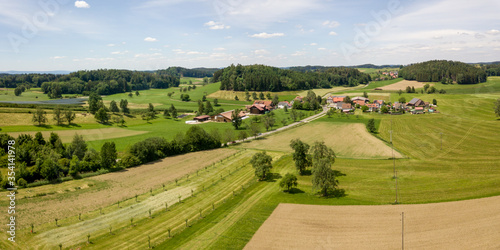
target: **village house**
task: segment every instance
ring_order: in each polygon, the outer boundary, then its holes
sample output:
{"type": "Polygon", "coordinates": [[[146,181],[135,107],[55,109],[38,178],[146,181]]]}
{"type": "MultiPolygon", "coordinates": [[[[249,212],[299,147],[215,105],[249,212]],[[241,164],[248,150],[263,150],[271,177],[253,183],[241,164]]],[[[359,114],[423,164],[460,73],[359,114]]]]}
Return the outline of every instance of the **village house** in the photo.
{"type": "Polygon", "coordinates": [[[360,96],[352,98],[351,99],[352,102],[360,101],[369,102],[369,99],[364,97],[358,97],[360,96]]]}
{"type": "Polygon", "coordinates": [[[397,111],[404,110],[406,109],[406,103],[403,103],[395,102],[392,107],[393,107],[393,109],[397,111]]]}
{"type": "Polygon", "coordinates": [[[265,114],[265,113],[270,111],[273,110],[273,106],[272,101],[256,100],[252,105],[248,106],[246,106],[247,110],[252,114],[265,114]]]}
{"type": "Polygon", "coordinates": [[[382,100],[376,100],[372,103],[375,103],[379,105],[379,109],[384,103],[384,101],[382,100]]]}
{"type": "Polygon", "coordinates": [[[380,104],[376,103],[369,103],[365,105],[369,108],[368,111],[370,112],[374,112],[379,110],[380,108],[380,104]]]}
{"type": "Polygon", "coordinates": [[[291,104],[293,105],[294,102],[304,103],[303,102],[303,98],[305,97],[298,96],[293,99],[295,100],[292,100],[291,104]]]}
{"type": "MultiPolygon", "coordinates": [[[[223,112],[219,114],[217,114],[211,117],[211,120],[217,122],[232,122],[232,116],[233,110],[229,111],[223,112]]],[[[240,117],[243,118],[247,116],[246,112],[242,111],[239,114],[240,117]]]]}
{"type": "Polygon", "coordinates": [[[424,108],[425,107],[416,107],[410,111],[412,112],[410,113],[415,114],[423,114],[425,113],[424,108]]]}

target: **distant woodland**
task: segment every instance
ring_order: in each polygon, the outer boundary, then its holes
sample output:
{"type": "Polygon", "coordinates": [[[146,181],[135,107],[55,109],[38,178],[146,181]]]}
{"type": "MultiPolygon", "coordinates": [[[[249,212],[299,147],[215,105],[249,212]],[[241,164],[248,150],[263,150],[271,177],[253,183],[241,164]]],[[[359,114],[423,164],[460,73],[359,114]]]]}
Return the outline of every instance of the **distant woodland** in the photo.
{"type": "Polygon", "coordinates": [[[357,69],[342,67],[318,68],[311,71],[305,70],[300,67],[295,67],[292,69],[285,69],[262,65],[253,65],[243,66],[239,64],[233,65],[215,72],[213,78],[213,82],[221,81],[221,90],[247,91],[274,91],[297,90],[305,90],[315,88],[329,88],[333,86],[356,86],[360,84],[366,84],[371,80],[369,75],[361,72],[357,69]]]}
{"type": "Polygon", "coordinates": [[[436,60],[419,63],[404,67],[399,72],[399,76],[407,80],[416,80],[422,82],[437,82],[450,83],[455,82],[459,84],[474,84],[486,81],[487,73],[481,67],[477,67],[472,65],[460,62],[440,60],[436,60]]]}

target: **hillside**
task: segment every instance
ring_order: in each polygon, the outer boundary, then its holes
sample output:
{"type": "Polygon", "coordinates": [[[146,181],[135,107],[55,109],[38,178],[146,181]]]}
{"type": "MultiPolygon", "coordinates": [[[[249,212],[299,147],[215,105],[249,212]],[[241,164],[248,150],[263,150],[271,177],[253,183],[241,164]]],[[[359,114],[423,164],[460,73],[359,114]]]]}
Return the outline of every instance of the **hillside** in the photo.
{"type": "Polygon", "coordinates": [[[399,71],[399,76],[407,80],[416,80],[422,82],[437,82],[450,83],[455,82],[459,84],[473,84],[485,82],[487,76],[485,71],[480,68],[464,63],[455,61],[437,60],[424,62],[410,65],[403,68],[399,71]]]}

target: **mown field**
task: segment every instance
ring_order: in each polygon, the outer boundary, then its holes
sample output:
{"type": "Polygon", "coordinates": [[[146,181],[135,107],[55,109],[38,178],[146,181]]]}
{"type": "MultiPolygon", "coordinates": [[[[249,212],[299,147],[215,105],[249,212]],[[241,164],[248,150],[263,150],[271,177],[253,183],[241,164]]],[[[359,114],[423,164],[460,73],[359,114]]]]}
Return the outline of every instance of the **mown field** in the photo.
{"type": "MultiPolygon", "coordinates": [[[[85,249],[145,249],[150,245],[159,249],[242,249],[280,203],[327,205],[370,205],[393,204],[397,197],[399,203],[412,204],[462,200],[500,195],[500,161],[499,148],[500,122],[493,113],[493,101],[500,96],[500,77],[491,77],[486,83],[476,86],[448,86],[447,94],[403,94],[408,100],[415,96],[426,101],[437,99],[439,114],[393,116],[355,113],[360,116],[323,118],[264,138],[238,144],[227,149],[189,154],[164,159],[159,163],[148,164],[124,171],[60,184],[19,190],[19,197],[34,196],[18,200],[21,206],[38,208],[40,219],[26,214],[18,232],[18,245],[13,245],[4,238],[0,240],[0,249],[56,249],[60,243],[66,249],[81,247],[85,249]],[[278,180],[287,173],[297,174],[288,145],[290,139],[301,137],[304,141],[324,140],[339,154],[333,167],[346,175],[339,178],[339,187],[345,191],[345,196],[326,198],[318,196],[312,187],[310,175],[298,176],[298,185],[291,194],[282,192],[278,180]],[[253,154],[265,149],[273,158],[273,180],[257,182],[248,163],[253,154]],[[377,119],[378,133],[375,138],[364,130],[364,122],[369,118],[377,119]],[[393,130],[393,144],[402,157],[393,161],[388,154],[389,130],[393,130]],[[51,206],[65,207],[63,214],[51,214],[51,206]],[[30,223],[35,223],[35,234],[30,233],[30,223]],[[394,177],[394,165],[397,172],[398,190],[394,177]],[[175,185],[175,178],[180,179],[179,186],[175,185]],[[80,207],[89,202],[96,205],[80,207]],[[166,183],[166,192],[162,188],[161,183],[166,183]],[[60,217],[57,225],[54,216],[60,217]],[[170,209],[165,211],[165,201],[170,209]],[[90,243],[86,242],[90,233],[90,243]],[[78,219],[81,212],[83,220],[78,219]]],[[[126,127],[131,130],[146,131],[145,126],[157,127],[154,133],[167,133],[175,127],[168,124],[169,118],[126,127]]],[[[391,93],[389,99],[393,101],[399,98],[398,93],[391,93]]],[[[117,144],[127,142],[113,139],[117,144]]],[[[2,200],[0,206],[6,206],[6,201],[2,200]]],[[[6,214],[1,221],[6,224],[6,214]]]]}

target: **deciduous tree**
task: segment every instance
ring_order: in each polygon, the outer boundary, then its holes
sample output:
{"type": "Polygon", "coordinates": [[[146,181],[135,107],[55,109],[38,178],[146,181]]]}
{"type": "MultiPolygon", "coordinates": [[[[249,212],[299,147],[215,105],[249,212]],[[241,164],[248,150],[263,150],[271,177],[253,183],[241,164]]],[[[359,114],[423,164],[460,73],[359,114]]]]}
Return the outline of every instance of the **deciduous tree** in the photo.
{"type": "Polygon", "coordinates": [[[299,139],[292,139],[290,143],[290,147],[295,150],[294,151],[293,156],[293,160],[295,161],[295,165],[300,174],[303,175],[307,167],[310,167],[312,164],[312,160],[311,155],[308,154],[310,147],[308,144],[303,142],[299,139]]]}
{"type": "Polygon", "coordinates": [[[37,107],[36,111],[33,114],[33,115],[32,119],[33,123],[38,123],[39,126],[46,123],[47,122],[46,113],[42,108],[38,107],[37,107]]]}
{"type": "Polygon", "coordinates": [[[255,170],[255,174],[260,180],[264,180],[267,176],[272,167],[272,157],[270,156],[264,151],[265,152],[256,153],[252,158],[250,162],[255,170]]]}
{"type": "Polygon", "coordinates": [[[231,117],[232,121],[232,125],[237,129],[241,126],[242,122],[242,119],[239,114],[240,114],[241,110],[239,109],[235,109],[233,112],[231,117]]]}
{"type": "Polygon", "coordinates": [[[296,187],[298,184],[297,177],[294,175],[290,173],[287,173],[281,180],[279,184],[281,188],[286,188],[286,191],[289,192],[290,192],[290,189],[294,186],[296,187]]]}

